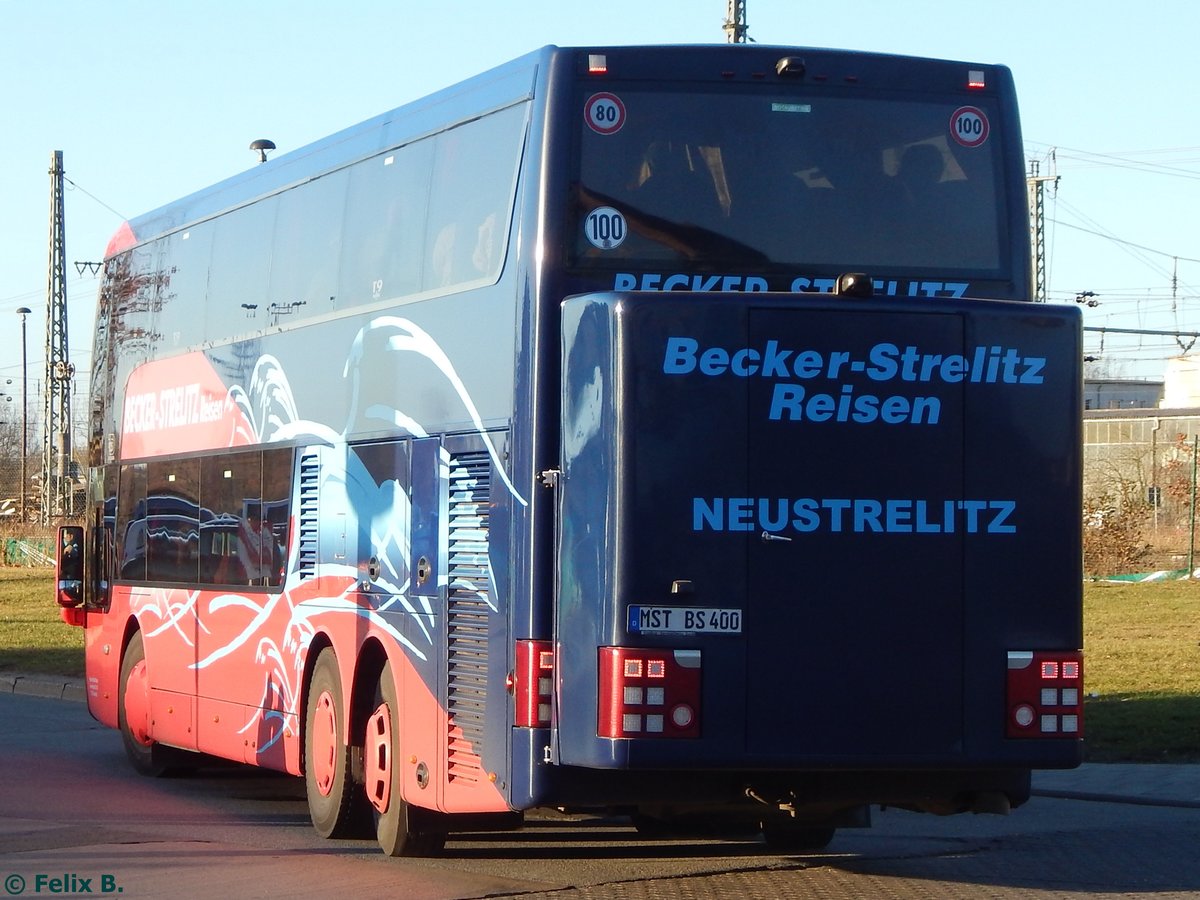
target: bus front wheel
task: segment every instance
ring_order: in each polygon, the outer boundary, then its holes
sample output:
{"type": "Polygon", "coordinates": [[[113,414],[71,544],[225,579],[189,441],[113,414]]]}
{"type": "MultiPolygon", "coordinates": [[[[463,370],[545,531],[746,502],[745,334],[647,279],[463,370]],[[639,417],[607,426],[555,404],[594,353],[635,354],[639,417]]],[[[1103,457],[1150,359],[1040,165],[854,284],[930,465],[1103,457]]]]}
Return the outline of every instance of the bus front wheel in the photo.
{"type": "Polygon", "coordinates": [[[444,846],[446,835],[442,814],[409,804],[403,798],[398,752],[398,706],[395,684],[390,663],[384,665],[376,689],[373,708],[367,722],[364,746],[365,795],[373,810],[377,840],[384,853],[392,857],[436,856],[444,846]]]}
{"type": "Polygon", "coordinates": [[[121,666],[118,691],[118,724],[127,756],[135,770],[141,774],[156,777],[169,773],[173,767],[171,750],[155,742],[151,736],[150,717],[150,683],[148,674],[142,633],[137,630],[127,644],[121,666]]]}

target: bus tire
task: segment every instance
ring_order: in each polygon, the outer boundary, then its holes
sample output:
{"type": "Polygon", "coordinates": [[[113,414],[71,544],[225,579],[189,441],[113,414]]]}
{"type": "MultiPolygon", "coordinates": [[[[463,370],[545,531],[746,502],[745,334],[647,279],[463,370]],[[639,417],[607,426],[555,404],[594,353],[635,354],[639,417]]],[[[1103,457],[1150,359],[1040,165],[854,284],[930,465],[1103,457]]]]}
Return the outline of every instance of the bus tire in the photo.
{"type": "Polygon", "coordinates": [[[788,821],[763,822],[762,831],[768,850],[779,853],[799,853],[820,851],[827,847],[836,833],[836,828],[828,826],[801,825],[788,821]]]}
{"type": "Polygon", "coordinates": [[[180,767],[180,758],[185,752],[162,746],[150,737],[150,683],[146,665],[143,636],[140,630],[134,633],[126,646],[119,675],[118,696],[118,724],[126,754],[135,770],[141,774],[153,777],[163,776],[180,767]]]}
{"type": "Polygon", "coordinates": [[[377,841],[385,854],[391,857],[436,856],[443,848],[447,838],[444,814],[408,804],[403,798],[398,752],[398,705],[394,678],[389,661],[384,665],[376,688],[373,709],[367,721],[364,748],[365,795],[373,813],[377,841]]]}
{"type": "Polygon", "coordinates": [[[318,834],[325,838],[361,837],[365,806],[350,774],[351,751],[344,737],[345,708],[336,656],[331,647],[325,647],[319,654],[312,673],[307,694],[305,722],[304,762],[306,793],[311,821],[318,834]]]}

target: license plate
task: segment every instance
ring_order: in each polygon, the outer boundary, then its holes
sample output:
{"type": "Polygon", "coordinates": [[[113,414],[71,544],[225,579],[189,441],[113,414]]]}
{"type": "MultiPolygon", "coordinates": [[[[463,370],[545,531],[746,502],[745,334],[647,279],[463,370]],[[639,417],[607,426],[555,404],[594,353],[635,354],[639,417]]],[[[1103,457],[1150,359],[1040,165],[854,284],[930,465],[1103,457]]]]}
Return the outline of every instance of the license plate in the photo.
{"type": "Polygon", "coordinates": [[[742,632],[742,610],[734,608],[700,608],[632,605],[628,608],[627,631],[634,634],[697,634],[701,633],[736,634],[742,632]]]}

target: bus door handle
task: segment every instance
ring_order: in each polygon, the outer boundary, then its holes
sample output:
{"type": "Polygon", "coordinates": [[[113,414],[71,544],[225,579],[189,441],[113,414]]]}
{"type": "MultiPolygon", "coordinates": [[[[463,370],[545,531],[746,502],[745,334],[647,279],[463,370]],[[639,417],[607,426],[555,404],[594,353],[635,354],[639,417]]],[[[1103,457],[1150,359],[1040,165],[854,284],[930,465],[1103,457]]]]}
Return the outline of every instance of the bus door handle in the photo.
{"type": "Polygon", "coordinates": [[[763,543],[782,542],[790,542],[794,539],[785,536],[772,533],[765,530],[761,532],[760,538],[763,543]]]}

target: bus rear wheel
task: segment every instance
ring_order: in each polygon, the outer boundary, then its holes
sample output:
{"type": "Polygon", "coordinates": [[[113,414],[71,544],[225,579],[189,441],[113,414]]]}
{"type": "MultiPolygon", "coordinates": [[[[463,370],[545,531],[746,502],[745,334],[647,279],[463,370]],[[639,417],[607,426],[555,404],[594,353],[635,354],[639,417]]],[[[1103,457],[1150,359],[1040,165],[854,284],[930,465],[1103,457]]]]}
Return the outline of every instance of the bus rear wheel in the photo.
{"type": "Polygon", "coordinates": [[[306,791],[311,821],[317,833],[326,838],[356,837],[361,835],[366,819],[365,804],[350,775],[351,751],[344,738],[345,709],[337,660],[332,648],[326,647],[318,656],[309,685],[306,705],[304,759],[306,791]]]}
{"type": "Polygon", "coordinates": [[[385,854],[392,857],[436,856],[443,848],[447,837],[443,814],[411,805],[403,799],[400,769],[398,762],[398,705],[394,679],[389,661],[384,665],[376,688],[373,709],[367,721],[364,748],[365,795],[372,809],[378,843],[385,854]]]}

